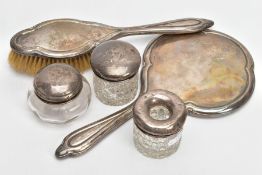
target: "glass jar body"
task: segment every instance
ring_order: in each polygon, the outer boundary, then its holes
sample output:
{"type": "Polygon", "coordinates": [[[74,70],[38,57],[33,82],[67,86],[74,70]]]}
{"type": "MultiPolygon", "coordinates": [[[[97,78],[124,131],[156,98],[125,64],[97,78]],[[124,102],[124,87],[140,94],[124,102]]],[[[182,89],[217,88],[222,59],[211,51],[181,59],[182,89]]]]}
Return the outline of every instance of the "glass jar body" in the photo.
{"type": "Polygon", "coordinates": [[[179,146],[181,139],[182,130],[181,130],[177,133],[173,135],[163,137],[155,136],[146,133],[139,128],[134,124],[134,128],[133,132],[134,138],[134,143],[138,151],[142,153],[144,155],[148,157],[155,158],[159,159],[164,158],[176,152],[179,146]]]}
{"type": "Polygon", "coordinates": [[[112,81],[108,81],[101,78],[96,75],[95,74],[93,80],[96,97],[103,103],[107,105],[115,106],[119,106],[124,105],[128,103],[134,99],[137,93],[138,85],[138,76],[136,73],[136,75],[129,79],[121,81],[114,82],[112,81]]]}

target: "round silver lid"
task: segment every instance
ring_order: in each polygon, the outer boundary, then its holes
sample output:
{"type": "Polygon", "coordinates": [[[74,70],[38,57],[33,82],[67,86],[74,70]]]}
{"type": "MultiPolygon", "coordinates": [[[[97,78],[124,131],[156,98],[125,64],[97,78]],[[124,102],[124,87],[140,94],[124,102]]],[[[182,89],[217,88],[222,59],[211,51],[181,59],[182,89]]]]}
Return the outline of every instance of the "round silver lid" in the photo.
{"type": "Polygon", "coordinates": [[[134,106],[133,114],[133,118],[136,126],[146,133],[153,135],[160,136],[166,136],[175,134],[181,130],[185,121],[187,114],[185,105],[179,97],[173,93],[165,90],[153,90],[146,93],[139,97],[134,106]],[[158,112],[159,116],[153,116],[151,109],[156,109],[160,109],[158,112]],[[167,110],[167,112],[163,112],[163,108],[167,110]],[[168,113],[168,115],[164,116],[163,113],[168,113]],[[162,107],[162,112],[160,111],[162,107]]]}
{"type": "Polygon", "coordinates": [[[56,63],[57,64],[52,64],[45,67],[39,71],[35,77],[34,82],[34,86],[35,94],[41,99],[46,102],[51,103],[61,103],[66,102],[78,95],[82,88],[83,87],[82,76],[75,68],[71,66],[66,64],[56,63]]]}
{"type": "Polygon", "coordinates": [[[128,79],[134,76],[138,71],[140,65],[141,59],[140,55],[137,49],[132,45],[126,42],[121,41],[117,40],[110,40],[112,41],[107,41],[101,44],[94,49],[91,55],[91,66],[95,74],[101,78],[102,78],[109,81],[120,81],[128,79]]]}

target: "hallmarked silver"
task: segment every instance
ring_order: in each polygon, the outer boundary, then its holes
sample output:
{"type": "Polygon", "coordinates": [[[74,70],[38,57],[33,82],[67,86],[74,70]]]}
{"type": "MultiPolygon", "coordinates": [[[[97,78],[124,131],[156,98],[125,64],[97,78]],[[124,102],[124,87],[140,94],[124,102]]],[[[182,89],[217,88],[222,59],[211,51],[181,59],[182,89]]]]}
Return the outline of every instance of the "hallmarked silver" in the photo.
{"type": "Polygon", "coordinates": [[[115,27],[106,25],[99,23],[86,21],[82,21],[74,19],[59,19],[51,20],[40,23],[33,27],[19,32],[13,36],[10,43],[12,50],[20,54],[50,57],[55,58],[66,58],[79,56],[90,51],[95,47],[105,41],[119,38],[130,35],[157,34],[178,34],[198,32],[210,27],[213,25],[213,21],[205,19],[191,18],[187,18],[147,25],[132,27],[115,27]]]}
{"type": "MultiPolygon", "coordinates": [[[[162,38],[168,39],[160,43],[158,46],[172,46],[176,45],[176,38],[179,37],[180,43],[186,44],[190,54],[188,55],[197,53],[197,48],[204,49],[199,52],[200,56],[196,57],[200,60],[199,64],[205,63],[205,58],[213,59],[215,68],[210,72],[217,76],[212,76],[219,78],[208,83],[208,85],[222,85],[216,83],[225,80],[222,78],[232,78],[236,84],[240,83],[241,86],[231,86],[236,88],[238,94],[233,99],[231,96],[225,101],[214,101],[217,103],[212,103],[212,106],[206,106],[206,107],[194,104],[190,101],[186,102],[187,111],[189,115],[194,116],[210,118],[227,115],[242,106],[251,97],[255,83],[255,78],[253,70],[254,66],[253,60],[247,49],[239,42],[233,38],[223,33],[210,30],[207,30],[202,32],[194,34],[176,35],[167,35],[161,36],[149,44],[144,54],[144,62],[141,77],[141,89],[140,94],[143,94],[149,90],[153,90],[152,85],[149,81],[151,73],[158,70],[166,71],[167,75],[172,78],[172,75],[168,75],[171,69],[174,69],[173,61],[177,59],[183,59],[186,54],[181,53],[180,56],[174,57],[174,55],[169,58],[171,62],[162,61],[169,66],[162,69],[156,69],[156,63],[151,60],[156,55],[151,55],[153,50],[162,51],[161,56],[171,55],[174,54],[173,49],[158,49],[161,48],[154,45],[162,38]],[[235,71],[228,67],[224,67],[228,64],[237,70],[241,70],[241,76],[235,75],[235,71]],[[202,62],[201,61],[200,57],[204,55],[204,56],[202,62]],[[223,104],[223,106],[215,106],[218,104],[223,104]],[[220,63],[223,66],[215,66],[220,63]],[[242,61],[237,61],[239,57],[242,61]],[[238,67],[237,65],[242,65],[242,67],[238,67]],[[226,74],[221,75],[221,72],[226,74]],[[214,44],[215,48],[211,46],[214,44]],[[222,62],[226,60],[228,62],[222,62]]],[[[58,158],[63,157],[79,155],[93,147],[97,142],[107,135],[109,131],[111,132],[119,127],[119,122],[122,123],[132,117],[132,104],[121,110],[121,112],[125,111],[124,116],[117,112],[97,122],[92,123],[68,135],[55,153],[58,158]],[[80,137],[83,139],[77,144],[71,143],[74,137],[80,137]],[[113,124],[108,125],[102,121],[113,122],[113,124]],[[84,132],[86,128],[90,128],[88,132],[84,132]],[[113,127],[115,123],[118,127],[113,127]],[[92,126],[100,126],[95,128],[92,126]]],[[[173,88],[172,81],[170,86],[167,81],[162,81],[158,84],[167,85],[173,88]]],[[[218,93],[216,99],[220,100],[224,93],[218,93]]],[[[182,78],[186,75],[180,73],[176,74],[182,78]]],[[[188,62],[184,65],[192,66],[188,62]]],[[[209,104],[202,100],[203,104],[209,104]]],[[[169,89],[164,89],[173,92],[175,92],[169,89]]],[[[208,99],[208,95],[207,97],[202,99],[208,99]]],[[[151,81],[155,79],[152,77],[151,81]]],[[[179,48],[185,48],[180,46],[179,48]]],[[[196,62],[195,65],[199,65],[196,62]]],[[[212,100],[212,94],[210,97],[212,100]]],[[[179,93],[177,94],[181,97],[179,93]]]]}

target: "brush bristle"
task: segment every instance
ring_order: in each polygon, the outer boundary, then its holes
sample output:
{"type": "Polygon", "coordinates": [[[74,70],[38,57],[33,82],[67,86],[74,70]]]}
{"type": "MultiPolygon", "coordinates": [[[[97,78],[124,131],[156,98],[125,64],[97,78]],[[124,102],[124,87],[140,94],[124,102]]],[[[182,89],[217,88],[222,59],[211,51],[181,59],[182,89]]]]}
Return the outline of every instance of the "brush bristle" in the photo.
{"type": "Polygon", "coordinates": [[[31,75],[35,75],[40,69],[50,64],[57,63],[65,63],[70,65],[82,72],[90,68],[90,54],[88,53],[78,56],[70,58],[61,58],[61,59],[45,57],[35,56],[30,56],[19,54],[13,51],[11,51],[9,55],[9,63],[13,69],[14,69],[19,72],[26,73],[31,75]]]}

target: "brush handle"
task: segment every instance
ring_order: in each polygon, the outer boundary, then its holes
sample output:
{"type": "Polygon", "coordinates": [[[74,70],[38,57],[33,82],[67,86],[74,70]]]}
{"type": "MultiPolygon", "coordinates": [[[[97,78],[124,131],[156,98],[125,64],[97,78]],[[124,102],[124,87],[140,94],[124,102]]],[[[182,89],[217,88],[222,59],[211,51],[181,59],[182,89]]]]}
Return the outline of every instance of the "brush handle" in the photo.
{"type": "Polygon", "coordinates": [[[98,142],[110,133],[115,130],[131,118],[132,118],[133,114],[133,102],[132,104],[117,112],[99,120],[74,131],[65,137],[62,143],[57,149],[55,154],[57,158],[63,158],[71,156],[76,156],[81,154],[89,150],[95,146],[98,142]]]}
{"type": "Polygon", "coordinates": [[[99,23],[72,19],[58,19],[46,21],[38,24],[31,28],[29,28],[19,32],[12,37],[10,43],[12,50],[19,54],[27,56],[35,56],[59,59],[64,60],[68,58],[76,57],[88,53],[98,45],[108,40],[115,39],[126,36],[131,35],[154,34],[178,34],[199,32],[213,25],[213,21],[205,19],[193,18],[188,18],[186,19],[182,19],[134,27],[114,27],[99,23]]]}
{"type": "Polygon", "coordinates": [[[135,35],[154,34],[178,34],[193,33],[202,31],[212,26],[213,26],[214,22],[210,20],[205,19],[193,18],[184,18],[186,19],[181,19],[168,21],[164,22],[146,25],[131,27],[124,27],[119,29],[121,29],[119,34],[119,38],[120,37],[131,35],[135,35]]]}

